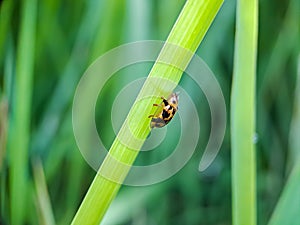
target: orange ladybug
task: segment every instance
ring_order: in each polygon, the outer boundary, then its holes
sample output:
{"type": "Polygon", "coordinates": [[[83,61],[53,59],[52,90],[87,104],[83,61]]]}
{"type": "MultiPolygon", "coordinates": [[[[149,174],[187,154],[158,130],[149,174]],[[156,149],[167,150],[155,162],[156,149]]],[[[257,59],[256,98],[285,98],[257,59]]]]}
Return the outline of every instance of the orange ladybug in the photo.
{"type": "Polygon", "coordinates": [[[161,97],[163,101],[162,102],[161,104],[153,104],[153,106],[159,107],[157,111],[154,115],[149,115],[148,118],[152,118],[151,120],[150,127],[153,128],[159,128],[163,127],[169,123],[171,121],[178,109],[178,103],[179,97],[177,93],[173,93],[168,97],[170,98],[166,99],[163,97],[161,97]]]}

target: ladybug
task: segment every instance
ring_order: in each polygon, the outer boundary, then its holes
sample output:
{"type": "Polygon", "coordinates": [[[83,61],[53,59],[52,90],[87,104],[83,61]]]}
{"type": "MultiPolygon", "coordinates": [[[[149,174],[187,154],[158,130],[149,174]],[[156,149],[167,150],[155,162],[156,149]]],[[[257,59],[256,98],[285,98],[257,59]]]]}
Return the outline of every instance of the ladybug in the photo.
{"type": "Polygon", "coordinates": [[[153,128],[159,128],[163,127],[169,123],[174,116],[176,112],[178,109],[178,103],[179,97],[177,93],[173,93],[168,97],[170,98],[166,99],[163,97],[160,98],[163,100],[161,104],[153,104],[153,106],[159,107],[157,111],[154,115],[149,115],[148,118],[152,118],[151,120],[150,127],[153,128]]]}

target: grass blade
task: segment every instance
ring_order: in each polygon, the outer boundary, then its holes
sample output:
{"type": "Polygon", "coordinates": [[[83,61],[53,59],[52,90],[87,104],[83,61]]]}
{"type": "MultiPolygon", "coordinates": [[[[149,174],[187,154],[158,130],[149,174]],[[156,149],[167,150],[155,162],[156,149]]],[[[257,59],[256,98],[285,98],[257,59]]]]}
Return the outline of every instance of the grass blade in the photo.
{"type": "MultiPolygon", "coordinates": [[[[144,96],[168,96],[178,83],[182,75],[182,70],[163,63],[158,63],[158,61],[165,60],[171,55],[173,60],[183,62],[182,67],[186,66],[191,58],[191,54],[187,60],[186,55],[171,53],[166,46],[161,52],[158,60],[154,65],[126,120],[112,146],[100,169],[89,189],[79,209],[72,222],[73,225],[82,224],[99,224],[110,204],[119,190],[122,181],[126,176],[138,153],[138,152],[123,145],[120,140],[128,140],[127,146],[134,146],[138,149],[140,149],[149,132],[149,122],[148,115],[155,112],[151,104],[161,102],[158,97],[147,98],[143,99],[144,96]],[[99,172],[107,171],[111,176],[116,178],[120,183],[113,182],[103,177],[99,172]],[[113,157],[128,167],[118,167],[112,160],[113,157]],[[151,78],[163,78],[158,80],[156,86],[152,85],[151,78]],[[162,80],[170,81],[174,85],[167,85],[162,80]],[[141,140],[138,144],[137,139],[141,140]],[[128,134],[131,134],[130,138],[128,134]]],[[[198,47],[215,16],[223,1],[221,0],[189,0],[185,5],[167,40],[167,43],[175,44],[194,53],[198,47]]]]}
{"type": "Polygon", "coordinates": [[[11,224],[19,225],[20,224],[24,224],[24,218],[26,210],[27,178],[28,150],[30,135],[30,113],[32,93],[33,66],[34,62],[35,31],[36,21],[36,12],[37,4],[36,0],[27,0],[23,2],[20,33],[18,44],[18,48],[16,66],[15,91],[14,102],[11,121],[10,122],[8,145],[9,151],[9,157],[11,166],[10,183],[11,209],[11,224]]]}
{"type": "Polygon", "coordinates": [[[299,193],[300,185],[300,143],[299,139],[300,131],[300,72],[300,54],[298,57],[298,70],[296,88],[295,92],[294,111],[291,123],[290,137],[289,141],[290,153],[291,154],[290,158],[292,162],[293,168],[291,173],[282,193],[275,209],[273,213],[269,222],[269,225],[278,225],[282,224],[289,225],[295,225],[299,224],[298,216],[300,209],[300,191],[299,193]]]}
{"type": "Polygon", "coordinates": [[[38,209],[38,213],[40,220],[40,224],[49,225],[55,225],[55,221],[49,196],[47,186],[45,175],[41,160],[39,158],[35,160],[34,160],[32,164],[33,166],[33,170],[34,180],[36,192],[36,199],[37,203],[36,204],[38,209]]]}
{"type": "Polygon", "coordinates": [[[299,193],[300,184],[299,179],[300,181],[300,164],[298,159],[297,165],[296,163],[286,185],[281,195],[278,203],[274,211],[268,224],[271,225],[279,225],[283,224],[288,225],[298,225],[299,223],[299,218],[298,220],[299,215],[300,205],[300,191],[299,193]]]}
{"type": "Polygon", "coordinates": [[[232,153],[232,177],[233,201],[233,224],[237,225],[241,224],[256,225],[256,176],[255,167],[256,169],[254,139],[255,131],[255,86],[257,39],[258,13],[258,2],[255,0],[239,0],[237,3],[237,14],[236,35],[234,61],[234,70],[231,100],[231,131],[232,153]]]}

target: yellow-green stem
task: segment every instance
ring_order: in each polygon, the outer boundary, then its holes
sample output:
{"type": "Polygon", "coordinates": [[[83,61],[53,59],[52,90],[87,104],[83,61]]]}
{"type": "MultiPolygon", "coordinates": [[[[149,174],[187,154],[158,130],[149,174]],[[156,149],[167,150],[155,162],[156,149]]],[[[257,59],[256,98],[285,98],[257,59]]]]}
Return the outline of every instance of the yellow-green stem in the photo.
{"type": "Polygon", "coordinates": [[[255,91],[256,69],[257,40],[258,12],[258,4],[257,0],[237,0],[237,7],[236,37],[235,42],[234,67],[231,101],[231,133],[232,155],[232,176],[233,204],[233,225],[244,225],[242,224],[252,225],[256,224],[256,174],[255,151],[254,143],[255,133],[255,91]]]}
{"type": "MultiPolygon", "coordinates": [[[[157,97],[148,97],[151,96],[169,96],[178,83],[182,75],[182,70],[162,62],[168,60],[168,56],[171,56],[170,62],[180,62],[181,67],[185,68],[188,64],[192,56],[181,51],[171,52],[176,49],[165,47],[162,50],[158,59],[154,65],[142,89],[129,113],[125,122],[111,147],[109,157],[106,157],[101,167],[89,189],[79,209],[72,222],[73,225],[89,224],[94,225],[100,222],[110,204],[117,193],[123,180],[126,176],[137,155],[139,150],[150,131],[149,126],[151,120],[147,117],[154,112],[152,105],[154,103],[159,103],[160,99],[157,97]],[[113,177],[119,181],[118,183],[105,179],[101,174],[101,172],[109,173],[111,177],[113,177]],[[112,157],[123,163],[123,168],[111,162],[112,157]],[[119,140],[127,140],[126,146],[119,140]],[[157,82],[153,85],[154,77],[157,82]],[[127,146],[134,146],[134,150],[127,146]]],[[[176,45],[187,50],[191,53],[195,52],[222,4],[223,0],[189,0],[186,3],[170,33],[166,42],[172,44],[176,45]]]]}

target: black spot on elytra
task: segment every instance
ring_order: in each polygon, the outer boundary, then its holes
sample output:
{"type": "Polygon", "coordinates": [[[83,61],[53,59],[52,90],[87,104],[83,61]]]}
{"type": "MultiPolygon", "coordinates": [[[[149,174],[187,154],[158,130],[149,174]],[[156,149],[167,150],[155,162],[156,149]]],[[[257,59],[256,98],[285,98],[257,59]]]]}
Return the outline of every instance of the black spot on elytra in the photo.
{"type": "Polygon", "coordinates": [[[164,102],[165,106],[169,105],[168,101],[165,99],[163,99],[163,104],[164,102]]]}
{"type": "Polygon", "coordinates": [[[163,118],[167,118],[171,115],[167,112],[169,111],[163,110],[162,116],[163,118]]]}

